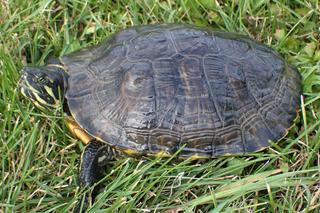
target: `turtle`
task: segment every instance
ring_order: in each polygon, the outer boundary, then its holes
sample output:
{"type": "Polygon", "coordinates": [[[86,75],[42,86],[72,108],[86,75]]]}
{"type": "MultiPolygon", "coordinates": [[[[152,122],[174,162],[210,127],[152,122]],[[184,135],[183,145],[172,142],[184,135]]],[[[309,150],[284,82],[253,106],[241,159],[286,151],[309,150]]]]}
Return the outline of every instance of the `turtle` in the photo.
{"type": "MultiPolygon", "coordinates": [[[[282,56],[270,47],[244,35],[185,24],[155,24],[130,27],[112,35],[102,43],[88,47],[49,61],[43,67],[27,66],[23,68],[19,84],[23,95],[32,100],[36,107],[45,111],[63,106],[68,127],[73,134],[87,145],[80,158],[79,185],[82,190],[94,185],[103,177],[103,173],[117,156],[172,156],[175,152],[179,158],[210,159],[225,155],[232,155],[255,152],[270,146],[270,141],[277,142],[287,135],[288,130],[293,124],[298,112],[301,92],[301,77],[297,69],[284,60],[282,56]]],[[[83,202],[78,201],[76,211],[87,208],[99,192],[97,185],[91,193],[86,194],[83,202]]]]}

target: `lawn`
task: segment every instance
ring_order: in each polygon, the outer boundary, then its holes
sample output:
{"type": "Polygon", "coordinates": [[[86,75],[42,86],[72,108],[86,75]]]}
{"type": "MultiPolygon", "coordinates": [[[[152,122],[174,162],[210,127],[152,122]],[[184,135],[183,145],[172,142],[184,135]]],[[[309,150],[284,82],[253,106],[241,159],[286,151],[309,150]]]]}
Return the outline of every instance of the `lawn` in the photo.
{"type": "Polygon", "coordinates": [[[320,212],[320,62],[320,2],[316,0],[238,0],[234,1],[210,0],[121,0],[71,0],[67,1],[39,0],[32,1],[18,0],[7,1],[3,0],[0,4],[0,184],[0,212],[66,212],[74,209],[77,198],[82,194],[76,184],[77,168],[79,157],[84,146],[68,132],[64,123],[61,109],[46,115],[33,107],[32,103],[21,96],[17,87],[20,71],[25,64],[42,65],[50,56],[61,56],[83,47],[101,42],[113,33],[132,25],[155,23],[187,23],[244,34],[256,39],[274,48],[292,64],[297,67],[303,78],[303,97],[299,116],[287,136],[264,151],[240,156],[223,157],[202,162],[196,162],[188,159],[183,161],[172,158],[147,158],[135,159],[127,158],[117,161],[107,174],[103,181],[105,187],[98,197],[90,212],[104,211],[109,212],[287,212],[320,212]]]}

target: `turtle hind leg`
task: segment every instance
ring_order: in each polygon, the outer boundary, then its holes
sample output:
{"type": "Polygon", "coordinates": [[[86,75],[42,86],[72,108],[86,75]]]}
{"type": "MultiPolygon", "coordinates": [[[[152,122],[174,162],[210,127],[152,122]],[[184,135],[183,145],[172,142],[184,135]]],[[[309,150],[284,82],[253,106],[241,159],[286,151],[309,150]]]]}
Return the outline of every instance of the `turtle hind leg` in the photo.
{"type": "Polygon", "coordinates": [[[78,202],[74,212],[84,212],[93,202],[98,193],[101,188],[101,184],[95,185],[98,181],[102,179],[107,168],[110,163],[115,159],[116,153],[114,149],[107,145],[95,139],[93,139],[86,147],[81,156],[79,170],[79,175],[78,180],[81,191],[86,191],[83,196],[78,202]],[[95,187],[91,191],[87,189],[93,186],[95,187]]]}

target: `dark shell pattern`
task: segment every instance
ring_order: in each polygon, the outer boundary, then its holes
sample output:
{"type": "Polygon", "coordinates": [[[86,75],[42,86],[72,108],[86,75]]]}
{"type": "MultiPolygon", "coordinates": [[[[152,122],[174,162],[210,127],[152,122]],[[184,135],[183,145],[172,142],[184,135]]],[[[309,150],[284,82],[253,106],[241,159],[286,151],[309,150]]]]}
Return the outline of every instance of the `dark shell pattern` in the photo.
{"type": "Polygon", "coordinates": [[[191,156],[214,157],[221,155],[254,152],[270,145],[270,140],[275,142],[285,136],[296,115],[301,93],[301,78],[296,69],[286,63],[279,54],[270,48],[247,37],[236,34],[206,29],[185,25],[149,25],[129,28],[114,35],[102,44],[86,48],[61,58],[70,75],[68,90],[66,95],[70,109],[77,122],[89,133],[99,139],[119,149],[130,150],[140,154],[173,153],[181,148],[180,156],[185,157],[191,156]]]}

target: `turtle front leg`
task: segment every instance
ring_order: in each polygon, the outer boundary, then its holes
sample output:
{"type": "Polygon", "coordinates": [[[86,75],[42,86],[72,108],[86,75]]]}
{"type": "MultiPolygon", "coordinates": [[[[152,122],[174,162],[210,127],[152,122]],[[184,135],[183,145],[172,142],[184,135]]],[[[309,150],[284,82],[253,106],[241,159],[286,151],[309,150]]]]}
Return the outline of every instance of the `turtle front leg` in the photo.
{"type": "MultiPolygon", "coordinates": [[[[104,143],[97,140],[93,139],[86,147],[81,156],[80,162],[79,173],[79,185],[81,191],[86,190],[93,186],[96,183],[103,178],[103,175],[106,170],[108,165],[110,165],[111,161],[115,159],[116,153],[114,149],[104,143]]],[[[85,192],[85,193],[81,200],[79,200],[75,209],[75,212],[84,212],[92,204],[100,189],[102,185],[98,184],[100,185],[95,186],[91,192],[85,192]]]]}
{"type": "MultiPolygon", "coordinates": [[[[84,130],[80,126],[70,115],[66,115],[66,122],[67,126],[72,134],[79,139],[85,144],[87,144],[81,156],[80,161],[78,183],[81,191],[86,191],[96,183],[103,178],[103,173],[107,170],[107,166],[110,165],[111,161],[114,160],[118,152],[106,144],[102,142],[97,140],[91,136],[84,130]]],[[[77,204],[74,212],[85,212],[88,206],[92,204],[100,189],[102,185],[96,185],[92,190],[92,192],[85,192],[83,199],[79,200],[77,204]]]]}

